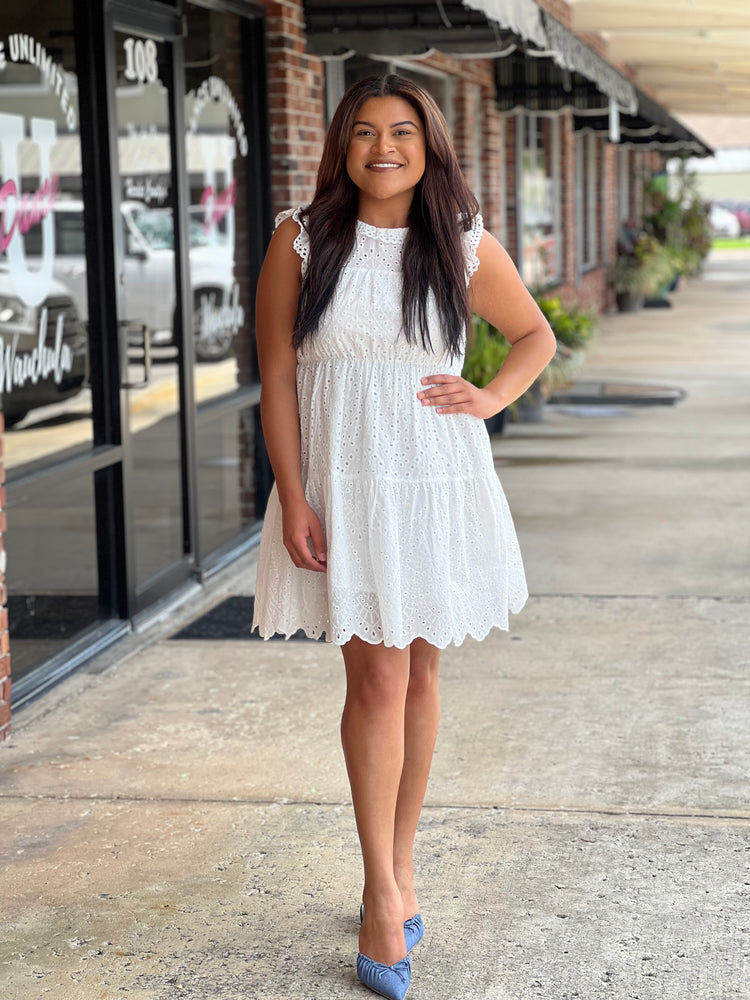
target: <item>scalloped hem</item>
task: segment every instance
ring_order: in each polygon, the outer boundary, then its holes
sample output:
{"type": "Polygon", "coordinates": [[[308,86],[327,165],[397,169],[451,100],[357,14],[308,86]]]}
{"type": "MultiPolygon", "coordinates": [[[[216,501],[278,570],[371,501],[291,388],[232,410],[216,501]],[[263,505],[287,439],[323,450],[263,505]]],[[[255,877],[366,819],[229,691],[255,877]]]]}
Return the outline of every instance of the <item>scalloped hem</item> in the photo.
{"type": "MultiPolygon", "coordinates": [[[[326,634],[326,642],[332,645],[343,646],[352,638],[356,637],[371,645],[385,645],[389,648],[406,649],[415,639],[420,638],[441,650],[445,649],[450,645],[461,646],[467,637],[482,642],[494,628],[504,632],[509,632],[509,622],[506,618],[504,621],[491,623],[484,631],[470,628],[457,637],[438,638],[416,631],[403,641],[386,643],[384,640],[375,638],[370,634],[362,634],[365,630],[357,629],[346,630],[344,638],[328,639],[325,629],[301,625],[287,629],[276,629],[268,635],[261,631],[265,626],[254,623],[251,630],[258,633],[258,637],[266,641],[280,635],[287,641],[301,631],[309,639],[319,640],[326,634]]],[[[510,614],[518,614],[523,609],[523,605],[517,609],[509,609],[510,614]]]]}

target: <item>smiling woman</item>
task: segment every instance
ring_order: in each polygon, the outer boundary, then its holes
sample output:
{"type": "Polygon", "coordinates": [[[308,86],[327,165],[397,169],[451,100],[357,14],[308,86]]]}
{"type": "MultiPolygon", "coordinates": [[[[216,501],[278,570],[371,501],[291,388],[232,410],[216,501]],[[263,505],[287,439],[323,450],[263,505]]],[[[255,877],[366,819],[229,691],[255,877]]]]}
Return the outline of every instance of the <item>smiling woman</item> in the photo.
{"type": "Polygon", "coordinates": [[[414,885],[413,848],[437,731],[439,708],[437,677],[441,649],[470,635],[483,639],[492,627],[507,628],[509,612],[519,612],[528,596],[515,531],[495,470],[484,420],[523,393],[554,354],[554,337],[507,255],[483,227],[477,203],[460,170],[441,114],[431,96],[406,78],[391,76],[364,80],[351,87],[331,120],[312,205],[281,213],[258,284],[256,325],[262,385],[261,410],[265,437],[276,480],[266,512],[258,568],[254,622],[263,637],[302,630],[341,645],[348,686],[341,731],[366,876],[356,972],[363,983],[390,1000],[402,1000],[411,980],[409,952],[425,932],[414,885]],[[512,346],[502,370],[481,390],[460,377],[471,308],[501,329],[512,346]]]}

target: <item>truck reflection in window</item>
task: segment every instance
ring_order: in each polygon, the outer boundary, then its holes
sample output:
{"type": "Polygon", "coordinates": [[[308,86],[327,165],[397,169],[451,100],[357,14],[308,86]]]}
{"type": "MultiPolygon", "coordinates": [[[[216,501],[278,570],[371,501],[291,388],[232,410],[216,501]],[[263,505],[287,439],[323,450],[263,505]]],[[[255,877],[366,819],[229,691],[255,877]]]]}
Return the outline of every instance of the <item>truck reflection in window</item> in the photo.
{"type": "MultiPolygon", "coordinates": [[[[171,208],[150,208],[141,202],[126,201],[121,204],[123,232],[124,266],[123,276],[124,314],[128,322],[144,324],[149,328],[152,346],[175,346],[175,302],[164,295],[164,289],[173,287],[174,249],[174,228],[171,208]]],[[[235,335],[244,322],[244,312],[239,304],[239,288],[233,277],[233,250],[220,226],[213,225],[207,233],[203,224],[203,207],[192,208],[189,223],[189,265],[192,294],[191,322],[197,361],[217,361],[231,355],[235,335]]],[[[56,252],[54,276],[66,285],[82,319],[87,319],[86,262],[83,241],[83,206],[81,202],[58,200],[54,208],[56,252]]],[[[41,253],[39,228],[35,227],[26,237],[27,254],[30,258],[41,253]]]]}

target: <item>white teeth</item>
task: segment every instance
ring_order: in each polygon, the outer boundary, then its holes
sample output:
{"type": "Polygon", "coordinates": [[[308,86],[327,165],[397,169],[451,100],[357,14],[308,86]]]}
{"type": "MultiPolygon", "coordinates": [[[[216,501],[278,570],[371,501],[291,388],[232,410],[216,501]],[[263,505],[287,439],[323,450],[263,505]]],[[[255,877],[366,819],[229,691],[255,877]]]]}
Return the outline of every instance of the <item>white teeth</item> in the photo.
{"type": "Polygon", "coordinates": [[[401,165],[397,163],[390,163],[380,162],[378,163],[372,163],[368,165],[371,169],[381,169],[398,167],[401,165]]]}

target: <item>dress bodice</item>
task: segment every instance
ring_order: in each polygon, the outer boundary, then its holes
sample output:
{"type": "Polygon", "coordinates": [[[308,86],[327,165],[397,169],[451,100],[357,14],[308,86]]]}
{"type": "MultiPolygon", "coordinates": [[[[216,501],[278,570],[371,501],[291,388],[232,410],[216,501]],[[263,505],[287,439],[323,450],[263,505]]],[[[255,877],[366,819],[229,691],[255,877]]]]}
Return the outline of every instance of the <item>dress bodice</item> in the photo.
{"type": "MultiPolygon", "coordinates": [[[[300,365],[337,359],[399,362],[424,366],[460,374],[463,358],[459,357],[448,362],[444,349],[439,313],[433,297],[428,303],[428,323],[434,353],[428,354],[420,343],[408,344],[402,328],[401,300],[403,247],[408,230],[404,228],[390,229],[379,228],[357,220],[354,248],[343,268],[331,302],[322,320],[318,333],[308,340],[297,354],[300,365]]],[[[467,280],[479,266],[476,250],[483,231],[481,216],[477,216],[472,229],[463,235],[467,280]]],[[[281,213],[276,222],[292,216],[301,228],[293,247],[302,259],[303,275],[306,271],[309,254],[309,238],[300,218],[300,208],[281,213]]]]}

